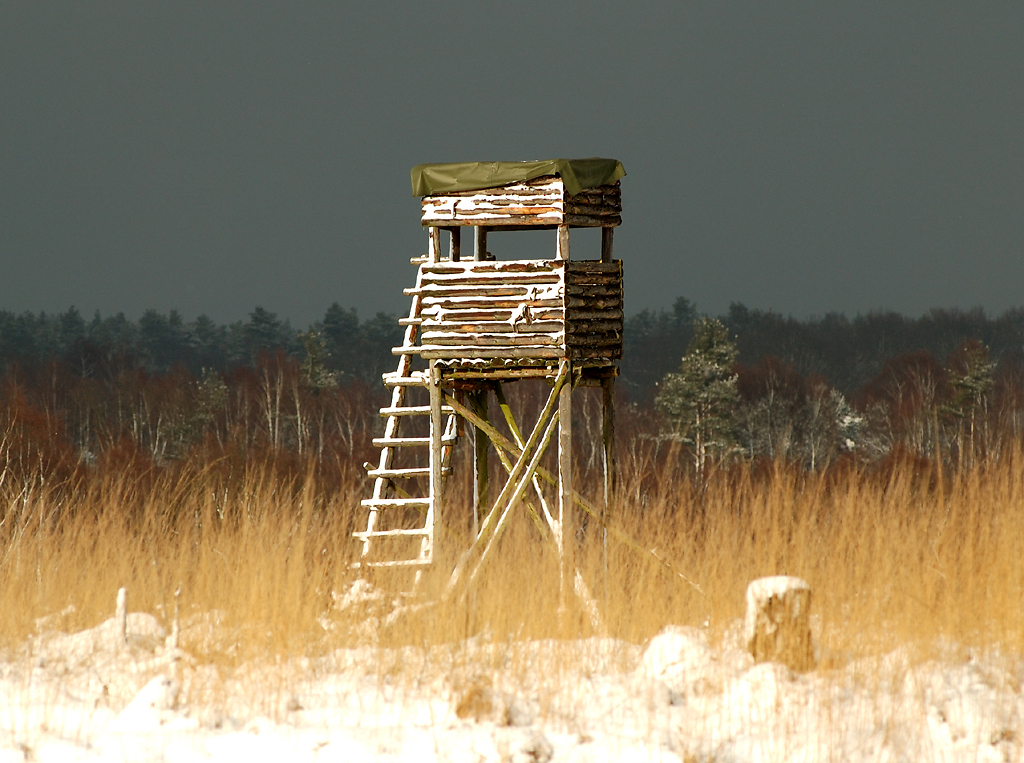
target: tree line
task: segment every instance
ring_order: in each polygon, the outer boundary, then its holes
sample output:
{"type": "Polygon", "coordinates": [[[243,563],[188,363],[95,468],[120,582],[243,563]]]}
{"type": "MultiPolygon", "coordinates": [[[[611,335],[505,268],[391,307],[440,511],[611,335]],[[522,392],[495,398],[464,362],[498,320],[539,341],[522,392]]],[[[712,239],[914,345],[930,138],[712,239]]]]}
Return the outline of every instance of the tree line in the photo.
{"type": "MultiPolygon", "coordinates": [[[[87,321],[74,306],[62,313],[16,313],[0,310],[0,369],[33,366],[61,359],[87,377],[118,366],[138,367],[149,373],[165,373],[179,365],[194,376],[254,365],[259,353],[281,351],[301,359],[307,355],[310,335],[316,336],[325,366],[343,379],[360,379],[375,385],[394,364],[390,349],[401,342],[403,331],[394,315],[381,312],[362,320],[355,310],[334,303],[321,318],[302,331],[263,307],[256,307],[246,321],[218,324],[204,314],[188,322],[176,311],[147,310],[137,322],[121,313],[103,318],[98,312],[87,321]]],[[[719,319],[735,340],[738,364],[752,366],[771,355],[804,377],[819,377],[844,394],[851,395],[878,375],[891,359],[909,352],[926,352],[943,361],[968,339],[983,342],[998,366],[1024,366],[1024,309],[1013,309],[991,319],[980,309],[968,311],[935,309],[917,319],[892,312],[874,312],[852,318],[836,313],[802,320],[734,303],[719,319]]],[[[669,310],[645,310],[626,319],[620,381],[633,401],[652,401],[658,381],[677,367],[693,337],[693,324],[702,316],[690,301],[680,296],[669,310]]]]}
{"type": "Polygon", "coordinates": [[[300,359],[308,355],[310,338],[314,337],[326,367],[341,378],[379,382],[381,373],[392,365],[391,347],[401,342],[402,332],[396,317],[382,312],[362,321],[354,309],[346,309],[335,303],[328,308],[323,318],[302,332],[263,307],[256,307],[247,320],[219,325],[203,314],[188,322],[175,309],[166,314],[148,309],[137,322],[129,319],[122,313],[104,318],[98,312],[88,321],[74,307],[56,314],[0,311],[0,368],[8,369],[15,365],[30,369],[59,359],[84,377],[109,375],[123,368],[136,368],[151,374],[167,373],[179,366],[196,377],[206,372],[224,373],[240,367],[254,367],[260,354],[281,352],[300,359]]]}
{"type": "MultiPolygon", "coordinates": [[[[622,430],[659,448],[682,448],[698,473],[725,459],[786,459],[816,470],[845,459],[878,459],[899,451],[956,464],[987,457],[1024,435],[1024,311],[1016,310],[991,319],[981,311],[934,311],[917,319],[886,312],[851,318],[840,315],[801,320],[735,305],[718,319],[702,315],[682,297],[668,310],[641,312],[626,320],[620,383],[622,430]]],[[[221,326],[203,315],[189,322],[176,312],[147,311],[137,322],[119,315],[86,319],[74,308],[57,314],[0,312],[0,462],[67,475],[117,462],[169,465],[198,453],[243,464],[253,453],[312,460],[337,476],[371,458],[384,391],[379,376],[395,367],[391,348],[402,341],[396,317],[381,313],[367,319],[336,304],[303,331],[259,307],[245,320],[221,326]]]]}

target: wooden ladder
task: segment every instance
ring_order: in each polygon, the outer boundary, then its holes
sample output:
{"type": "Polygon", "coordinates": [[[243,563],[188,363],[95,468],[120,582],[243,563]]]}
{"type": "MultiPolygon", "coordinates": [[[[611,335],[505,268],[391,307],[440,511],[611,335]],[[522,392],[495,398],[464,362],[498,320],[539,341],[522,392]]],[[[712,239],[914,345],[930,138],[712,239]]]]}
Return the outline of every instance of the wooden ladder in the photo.
{"type": "MultiPolygon", "coordinates": [[[[417,341],[421,322],[421,297],[414,293],[408,317],[398,322],[406,327],[402,347],[394,349],[400,355],[396,372],[383,375],[384,384],[391,389],[390,405],[379,410],[385,421],[383,436],[372,441],[382,449],[376,466],[369,462],[364,465],[374,481],[372,496],[360,503],[369,510],[365,531],[352,533],[362,544],[361,559],[352,566],[357,568],[374,567],[392,568],[403,567],[423,568],[433,563],[435,518],[443,493],[443,479],[450,471],[451,454],[458,435],[456,415],[450,406],[437,405],[440,414],[447,417],[442,428],[437,421],[432,422],[428,436],[402,436],[403,422],[413,418],[431,415],[431,405],[411,405],[407,403],[409,388],[427,388],[432,398],[440,402],[440,393],[431,377],[431,370],[412,370],[412,358],[418,351],[417,341]],[[387,513],[402,512],[407,509],[415,509],[422,518],[422,524],[415,527],[386,527],[391,524],[383,521],[387,513]],[[410,453],[415,464],[395,468],[396,456],[400,450],[410,453]],[[409,544],[394,541],[420,538],[415,555],[409,555],[409,544]],[[402,487],[400,483],[421,485],[418,494],[413,494],[402,487]],[[390,541],[392,546],[405,546],[405,555],[399,549],[387,550],[382,546],[390,541]],[[370,558],[377,542],[383,544],[374,559],[370,558]],[[439,468],[432,474],[435,459],[439,468]]],[[[417,276],[416,290],[420,287],[422,276],[422,271],[417,276]]]]}

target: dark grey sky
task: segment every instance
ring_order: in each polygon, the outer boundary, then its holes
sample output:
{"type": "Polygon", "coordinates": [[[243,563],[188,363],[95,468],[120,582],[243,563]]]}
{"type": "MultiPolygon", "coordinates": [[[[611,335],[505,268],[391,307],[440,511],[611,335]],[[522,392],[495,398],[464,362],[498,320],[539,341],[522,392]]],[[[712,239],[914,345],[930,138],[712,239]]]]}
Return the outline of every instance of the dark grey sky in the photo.
{"type": "Polygon", "coordinates": [[[7,1],[0,6],[0,309],[140,313],[147,307],[238,320],[259,304],[304,327],[335,301],[369,312],[404,310],[414,271],[406,262],[426,246],[407,172],[417,162],[607,156],[623,160],[624,223],[615,242],[626,269],[628,311],[666,306],[682,294],[714,314],[736,301],[793,315],[981,306],[994,313],[1024,302],[1024,3],[471,3],[51,3],[7,1]]]}

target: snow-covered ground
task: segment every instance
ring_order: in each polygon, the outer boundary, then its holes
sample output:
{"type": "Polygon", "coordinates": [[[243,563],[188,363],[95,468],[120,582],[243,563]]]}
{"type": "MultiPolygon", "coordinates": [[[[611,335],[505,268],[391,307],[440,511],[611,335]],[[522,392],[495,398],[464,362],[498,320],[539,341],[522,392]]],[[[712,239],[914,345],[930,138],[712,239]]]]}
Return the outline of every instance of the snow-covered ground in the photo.
{"type": "MultiPolygon", "coordinates": [[[[403,761],[793,761],[1015,761],[1024,759],[1020,662],[989,654],[915,665],[900,653],[800,675],[772,663],[753,664],[736,637],[713,649],[700,629],[672,626],[643,647],[608,639],[495,643],[475,640],[427,648],[363,648],[338,650],[321,657],[252,664],[228,670],[172,647],[156,617],[135,612],[127,617],[127,644],[118,619],[80,633],[62,634],[46,629],[19,654],[8,655],[0,665],[0,761],[403,761]]],[[[183,630],[181,644],[198,643],[202,633],[183,630]]],[[[208,616],[198,626],[216,629],[216,617],[208,616]]]]}

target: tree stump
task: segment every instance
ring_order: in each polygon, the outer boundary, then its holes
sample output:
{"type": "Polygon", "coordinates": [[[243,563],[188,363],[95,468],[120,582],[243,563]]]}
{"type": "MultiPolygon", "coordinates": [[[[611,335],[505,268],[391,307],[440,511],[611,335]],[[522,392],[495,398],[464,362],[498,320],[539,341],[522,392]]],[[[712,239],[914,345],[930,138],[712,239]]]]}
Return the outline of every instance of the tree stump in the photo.
{"type": "Polygon", "coordinates": [[[746,594],[746,614],[744,626],[744,640],[756,663],[769,661],[784,664],[793,670],[802,672],[813,669],[815,665],[814,651],[810,629],[809,612],[811,597],[810,587],[806,581],[795,577],[775,576],[754,580],[748,586],[746,594]]]}

